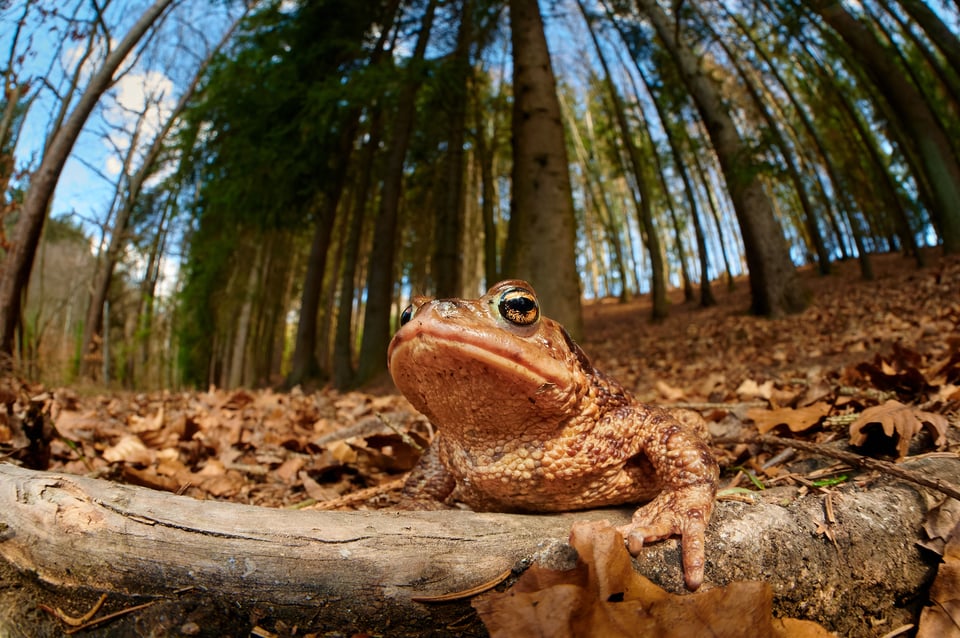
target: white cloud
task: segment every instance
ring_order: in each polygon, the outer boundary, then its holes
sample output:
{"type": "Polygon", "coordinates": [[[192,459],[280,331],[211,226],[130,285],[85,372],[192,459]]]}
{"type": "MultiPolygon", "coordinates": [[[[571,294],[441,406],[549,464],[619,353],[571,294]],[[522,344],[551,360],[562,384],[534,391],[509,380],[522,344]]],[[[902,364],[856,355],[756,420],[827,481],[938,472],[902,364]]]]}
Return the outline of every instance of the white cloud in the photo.
{"type": "Polygon", "coordinates": [[[164,73],[154,70],[141,73],[128,72],[111,89],[112,102],[107,103],[104,113],[104,119],[114,127],[107,134],[108,139],[105,143],[112,153],[105,159],[104,170],[108,176],[117,176],[122,169],[123,156],[128,152],[131,141],[139,124],[140,128],[137,139],[137,151],[144,149],[150,145],[169,117],[176,104],[173,81],[164,73]]]}

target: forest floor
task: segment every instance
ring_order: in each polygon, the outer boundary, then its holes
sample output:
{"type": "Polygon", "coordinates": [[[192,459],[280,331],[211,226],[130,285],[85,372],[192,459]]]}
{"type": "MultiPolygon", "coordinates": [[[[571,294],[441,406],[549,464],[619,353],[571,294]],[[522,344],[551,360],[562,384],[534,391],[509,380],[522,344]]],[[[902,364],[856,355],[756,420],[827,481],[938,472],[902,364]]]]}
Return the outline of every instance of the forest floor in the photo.
{"type": "MultiPolygon", "coordinates": [[[[595,301],[585,304],[586,337],[581,344],[595,365],[646,401],[697,408],[718,432],[729,436],[731,418],[741,425],[740,442],[716,445],[723,470],[722,488],[750,486],[776,476],[778,467],[763,467],[775,452],[742,443],[743,436],[772,432],[816,443],[869,433],[867,452],[893,460],[905,454],[958,449],[960,429],[960,259],[944,260],[931,251],[927,268],[917,269],[915,261],[896,254],[873,257],[874,281],[863,281],[856,262],[837,263],[829,277],[804,269],[800,279],[811,295],[811,305],[802,313],[774,320],[749,316],[749,282],[740,279],[732,291],[722,282],[713,282],[718,304],[707,309],[682,300],[682,291],[673,291],[669,319],[651,324],[648,299],[595,301]]],[[[387,382],[368,392],[250,390],[135,393],[40,387],[9,378],[0,381],[0,400],[10,417],[0,412],[0,460],[5,453],[27,466],[99,477],[209,499],[288,508],[377,508],[395,501],[400,477],[412,467],[432,429],[387,382]],[[31,435],[29,425],[42,419],[45,436],[31,435]]]]}

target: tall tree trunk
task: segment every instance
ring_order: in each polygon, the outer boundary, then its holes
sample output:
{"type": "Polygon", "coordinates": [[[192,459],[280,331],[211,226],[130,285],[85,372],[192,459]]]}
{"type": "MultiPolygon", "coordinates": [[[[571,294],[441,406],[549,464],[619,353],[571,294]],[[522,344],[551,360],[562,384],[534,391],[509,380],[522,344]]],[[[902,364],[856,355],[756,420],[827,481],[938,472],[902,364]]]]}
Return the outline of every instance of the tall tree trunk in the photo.
{"type": "MultiPolygon", "coordinates": [[[[613,81],[607,61],[593,27],[593,21],[587,13],[582,2],[578,0],[578,5],[585,21],[604,74],[604,82],[622,141],[625,147],[640,195],[638,215],[645,231],[645,238],[651,262],[651,296],[652,300],[651,315],[654,320],[664,319],[668,313],[668,303],[666,291],[666,277],[662,246],[658,230],[654,222],[652,204],[652,189],[648,181],[644,163],[627,120],[622,101],[613,81]]],[[[651,149],[651,153],[655,153],[656,149],[651,149]]]]}
{"type": "Polygon", "coordinates": [[[388,153],[379,211],[375,227],[367,281],[367,302],[364,318],[363,335],[356,381],[362,384],[386,370],[386,353],[390,337],[390,320],[394,282],[394,272],[399,208],[403,183],[403,168],[416,115],[416,96],[421,85],[420,66],[424,58],[438,0],[430,0],[424,12],[419,35],[400,90],[391,143],[388,153]]]}
{"type": "Polygon", "coordinates": [[[102,66],[93,75],[71,114],[60,128],[55,131],[38,168],[31,178],[14,232],[13,243],[3,262],[0,272],[0,360],[0,368],[12,363],[14,338],[21,310],[24,292],[27,286],[49,204],[66,160],[86,121],[103,92],[112,84],[114,74],[130,52],[174,0],[155,0],[105,59],[102,66]]]}
{"type": "Polygon", "coordinates": [[[461,252],[464,216],[463,178],[465,169],[464,148],[467,114],[467,102],[471,71],[470,50],[474,37],[472,0],[462,0],[460,23],[457,44],[451,59],[453,83],[448,94],[447,115],[448,119],[447,152],[444,162],[445,166],[443,196],[437,208],[434,243],[433,273],[437,297],[458,297],[462,295],[462,275],[463,261],[461,252]]]}
{"type": "MultiPolygon", "coordinates": [[[[714,197],[714,190],[711,186],[709,177],[700,159],[696,149],[691,148],[689,152],[703,188],[703,193],[717,232],[717,242],[719,246],[726,276],[728,290],[732,291],[735,287],[735,281],[732,270],[732,266],[724,235],[721,215],[714,197]]],[[[688,146],[690,145],[690,138],[683,133],[688,146]]]]}
{"type": "Polygon", "coordinates": [[[352,386],[354,374],[353,361],[354,346],[352,314],[354,305],[358,263],[364,224],[371,185],[371,180],[376,153],[381,141],[383,116],[381,109],[376,104],[372,110],[370,130],[359,161],[359,171],[342,264],[335,332],[333,359],[333,383],[339,390],[352,386]]]}
{"type": "Polygon", "coordinates": [[[960,39],[923,0],[897,0],[898,4],[902,6],[912,19],[918,23],[926,34],[934,43],[948,61],[948,65],[955,71],[960,68],[960,39]]]}
{"type": "MultiPolygon", "coordinates": [[[[913,254],[920,268],[924,265],[924,257],[917,244],[916,236],[891,173],[884,164],[876,137],[868,129],[861,112],[856,108],[847,92],[843,90],[829,67],[817,64],[815,71],[829,89],[829,93],[857,130],[862,146],[866,149],[879,194],[894,222],[906,252],[913,254]]],[[[787,94],[813,140],[836,192],[843,192],[845,188],[840,170],[836,165],[834,154],[828,151],[827,146],[819,130],[798,102],[793,91],[788,90],[787,94]]],[[[850,218],[852,214],[848,197],[840,197],[841,213],[850,218]]],[[[768,59],[768,65],[775,74],[782,86],[788,87],[775,68],[768,59]]],[[[801,43],[808,55],[803,59],[815,60],[806,42],[801,43]]],[[[870,278],[870,273],[863,272],[864,278],[870,278]]],[[[762,55],[767,55],[758,47],[762,55]]]]}
{"type": "Polygon", "coordinates": [[[329,247],[339,204],[344,188],[358,125],[359,112],[350,108],[344,115],[336,157],[331,160],[334,175],[324,193],[323,202],[316,221],[301,297],[300,311],[290,372],[285,382],[286,387],[292,387],[322,375],[317,356],[318,315],[325,276],[329,247]]]}
{"type": "Polygon", "coordinates": [[[679,40],[679,30],[655,0],[637,0],[637,4],[649,17],[659,36],[675,63],[701,115],[722,168],[740,227],[749,271],[753,313],[761,315],[776,316],[802,309],[807,304],[807,296],[796,275],[794,266],[790,259],[782,229],[775,216],[770,199],[764,190],[760,177],[749,165],[754,161],[738,133],[734,122],[722,99],[717,86],[701,66],[692,50],[679,40]]]}
{"type": "Polygon", "coordinates": [[[510,0],[511,38],[513,49],[513,81],[514,85],[512,201],[505,275],[529,280],[538,291],[544,313],[562,323],[575,338],[582,336],[582,318],[580,300],[580,283],[576,265],[576,226],[564,132],[556,87],[539,7],[537,0],[510,0]]]}
{"type": "Polygon", "coordinates": [[[827,0],[817,0],[813,5],[818,14],[836,31],[849,47],[852,61],[863,69],[890,107],[900,126],[910,136],[905,142],[914,146],[935,199],[932,214],[937,220],[945,253],[960,253],[960,163],[953,153],[949,138],[928,102],[891,57],[889,53],[873,32],[846,11],[840,3],[827,0]]]}
{"type": "Polygon", "coordinates": [[[789,145],[778,123],[765,102],[753,79],[747,72],[739,61],[740,57],[710,25],[707,17],[700,13],[701,20],[729,58],[740,80],[743,87],[766,126],[764,133],[771,135],[774,143],[780,149],[780,153],[803,211],[803,225],[806,230],[808,247],[812,248],[817,260],[818,271],[822,275],[830,275],[831,267],[829,255],[819,225],[817,216],[795,159],[793,148],[789,145]]]}
{"type": "MultiPolygon", "coordinates": [[[[707,307],[717,304],[712,290],[709,275],[709,261],[705,235],[693,185],[686,164],[682,158],[682,152],[677,136],[673,130],[674,122],[666,116],[662,95],[654,91],[641,64],[634,64],[639,76],[651,98],[670,147],[674,168],[681,178],[690,212],[690,217],[694,228],[701,273],[700,288],[700,306],[707,307]]],[[[633,98],[639,103],[639,91],[633,76],[629,75],[633,90],[633,98]]]]}

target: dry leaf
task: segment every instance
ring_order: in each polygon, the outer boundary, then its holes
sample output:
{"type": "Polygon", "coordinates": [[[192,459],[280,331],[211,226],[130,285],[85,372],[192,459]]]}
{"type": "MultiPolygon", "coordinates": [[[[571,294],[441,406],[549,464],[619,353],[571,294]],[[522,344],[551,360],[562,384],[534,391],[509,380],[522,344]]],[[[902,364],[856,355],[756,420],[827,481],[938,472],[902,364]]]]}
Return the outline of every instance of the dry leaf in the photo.
{"type": "Polygon", "coordinates": [[[340,462],[346,464],[356,462],[358,454],[350,445],[343,441],[333,441],[327,445],[327,448],[332,455],[340,462]]]}
{"type": "Polygon", "coordinates": [[[954,530],[960,522],[960,502],[952,498],[946,498],[928,511],[923,524],[923,528],[927,536],[926,540],[919,542],[920,545],[942,556],[945,550],[945,546],[954,530]]]}
{"type": "Polygon", "coordinates": [[[679,401],[685,397],[685,392],[683,389],[670,385],[662,380],[657,380],[655,386],[658,393],[667,401],[679,401]]]}
{"type": "Polygon", "coordinates": [[[910,440],[926,425],[935,437],[935,444],[939,447],[946,443],[945,433],[949,425],[947,419],[942,415],[921,410],[914,406],[905,405],[895,400],[889,400],[882,405],[869,408],[863,411],[859,418],[850,425],[850,443],[855,446],[861,446],[867,439],[867,426],[876,423],[881,424],[884,434],[888,437],[898,436],[897,445],[898,457],[902,458],[907,454],[910,440]]]}
{"type": "Polygon", "coordinates": [[[144,444],[138,436],[131,434],[124,436],[114,445],[104,450],[102,457],[110,463],[119,462],[147,465],[151,463],[153,459],[152,453],[144,444]]]}
{"type": "Polygon", "coordinates": [[[804,431],[819,423],[821,419],[829,413],[831,406],[823,402],[819,402],[803,408],[781,408],[773,410],[758,408],[750,409],[747,413],[747,417],[755,422],[759,433],[766,434],[775,427],[782,424],[786,425],[792,433],[804,431]]]}
{"type": "Polygon", "coordinates": [[[925,607],[921,613],[917,638],[960,638],[960,525],[954,530],[946,547],[941,565],[930,591],[930,599],[933,604],[925,607]]]}
{"type": "MultiPolygon", "coordinates": [[[[740,637],[748,627],[750,635],[760,638],[788,635],[775,630],[772,615],[772,592],[768,584],[756,582],[735,582],[725,587],[686,595],[670,594],[636,572],[619,533],[604,522],[582,522],[574,525],[570,541],[579,554],[578,566],[568,571],[553,571],[534,564],[512,588],[503,593],[491,593],[476,599],[473,604],[492,637],[523,636],[565,637],[598,636],[613,638],[631,636],[685,637],[702,635],[740,637]]],[[[812,636],[830,636],[822,628],[820,633],[800,634],[812,636]]]]}
{"type": "Polygon", "coordinates": [[[735,391],[742,400],[749,400],[759,398],[768,399],[772,396],[773,388],[773,381],[769,380],[762,384],[758,384],[754,379],[745,379],[735,391]]]}

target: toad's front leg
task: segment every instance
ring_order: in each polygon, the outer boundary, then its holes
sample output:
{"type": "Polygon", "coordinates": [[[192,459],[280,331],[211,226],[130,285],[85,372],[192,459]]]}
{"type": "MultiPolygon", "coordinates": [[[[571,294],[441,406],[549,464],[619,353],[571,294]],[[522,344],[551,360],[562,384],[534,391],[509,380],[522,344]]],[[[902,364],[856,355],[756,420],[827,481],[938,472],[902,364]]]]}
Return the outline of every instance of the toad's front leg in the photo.
{"type": "Polygon", "coordinates": [[[441,444],[440,434],[437,434],[431,444],[408,475],[405,480],[398,506],[402,509],[415,510],[430,510],[445,509],[450,507],[447,502],[456,487],[455,477],[443,463],[439,451],[441,444]]]}
{"type": "Polygon", "coordinates": [[[639,553],[644,544],[676,535],[681,536],[681,548],[685,583],[690,590],[696,590],[702,582],[705,563],[705,532],[713,507],[719,475],[718,465],[705,441],[689,428],[683,425],[665,410],[653,410],[641,425],[643,452],[654,468],[663,489],[655,499],[637,510],[630,523],[617,529],[625,536],[629,551],[634,555],[639,553]]]}

